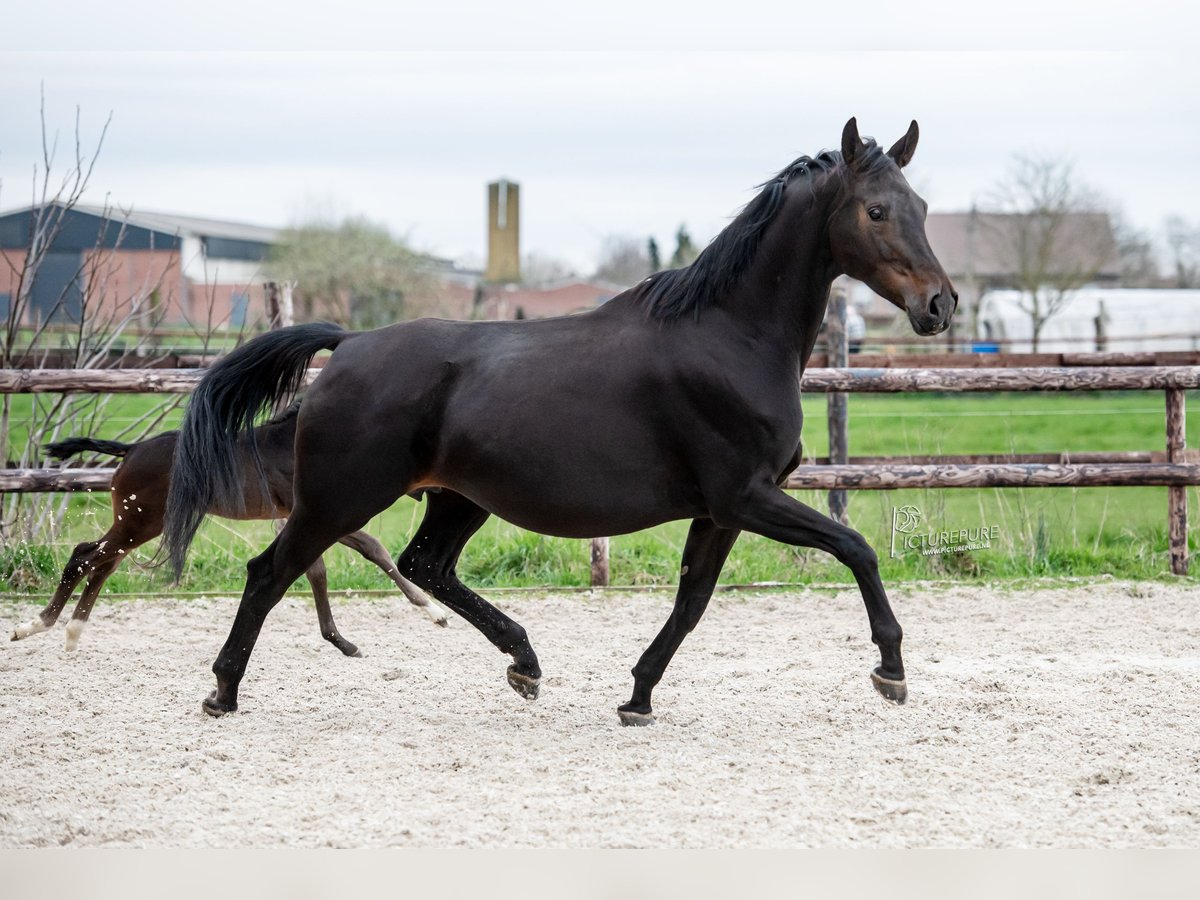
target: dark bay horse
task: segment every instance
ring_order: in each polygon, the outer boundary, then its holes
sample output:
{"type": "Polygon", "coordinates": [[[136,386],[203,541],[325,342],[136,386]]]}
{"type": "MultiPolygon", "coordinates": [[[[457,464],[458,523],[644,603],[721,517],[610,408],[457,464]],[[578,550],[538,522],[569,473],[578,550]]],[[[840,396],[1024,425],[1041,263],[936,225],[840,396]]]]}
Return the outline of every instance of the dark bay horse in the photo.
{"type": "MultiPolygon", "coordinates": [[[[81,580],[88,579],[66,629],[66,650],[74,650],[105,581],[133,550],[161,535],[177,432],[167,432],[133,444],[87,438],[72,438],[46,445],[50,454],[62,460],[83,452],[96,452],[123,458],[113,477],[111,488],[113,519],[107,531],[97,540],[77,544],[62,573],[58,587],[48,605],[37,617],[15,628],[10,639],[19,640],[52,628],[81,580]]],[[[204,512],[211,515],[244,520],[284,518],[291,509],[293,464],[297,405],[253,430],[266,490],[261,489],[258,469],[246,438],[239,442],[238,463],[241,474],[241,491],[235,502],[216,502],[204,512]]],[[[446,625],[446,614],[398,572],[385,547],[376,538],[359,530],[337,539],[383,570],[414,604],[424,609],[437,624],[446,625]]],[[[358,648],[339,633],[328,602],[326,569],[320,557],[305,571],[313,593],[321,635],[347,656],[360,656],[358,648]]]]}
{"type": "Polygon", "coordinates": [[[297,429],[293,513],[274,542],[248,565],[247,585],[228,638],[213,666],[218,685],[202,706],[214,716],[236,709],[239,685],[264,620],[286,588],[330,544],[413,490],[433,486],[423,522],[398,561],[399,571],[477,627],[502,652],[511,655],[508,683],[526,698],[536,698],[542,670],[524,629],[459,582],[455,566],[465,543],[491,514],[534,532],[577,538],[626,533],[675,519],[691,519],[673,613],[633,669],[633,697],[618,709],[626,725],[652,722],[651,694],[669,661],[705,609],[728,553],[742,530],[828,552],[851,569],[861,590],[880,661],[871,678],[883,697],[900,704],[907,694],[899,625],[891,611],[872,549],[859,534],[795,500],[778,486],[798,461],[802,419],[799,379],[816,340],[833,278],[845,272],[904,310],[917,334],[933,335],[947,329],[958,299],[923,232],[926,207],[900,173],[917,147],[917,124],[888,150],[861,138],[852,118],[842,133],[841,150],[798,159],[771,180],[688,268],[657,273],[591,313],[553,319],[511,322],[416,321],[353,334],[329,324],[300,325],[256,338],[214,365],[193,395],[182,426],[166,518],[166,546],[178,570],[203,510],[240,490],[233,435],[250,428],[256,415],[296,390],[311,358],[320,350],[335,350],[301,408],[297,429]]]}

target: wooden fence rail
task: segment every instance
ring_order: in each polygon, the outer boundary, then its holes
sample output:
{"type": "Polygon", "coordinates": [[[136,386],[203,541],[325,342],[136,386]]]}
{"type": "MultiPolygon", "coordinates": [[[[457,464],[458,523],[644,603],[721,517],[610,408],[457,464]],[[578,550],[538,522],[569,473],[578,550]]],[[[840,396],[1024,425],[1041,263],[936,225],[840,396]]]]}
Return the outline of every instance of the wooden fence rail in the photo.
{"type": "MultiPolygon", "coordinates": [[[[1015,368],[934,368],[930,369],[862,368],[810,369],[802,377],[801,388],[808,392],[881,393],[934,392],[1073,391],[1200,389],[1200,366],[1113,366],[1105,367],[1015,368]]],[[[205,373],[196,369],[114,370],[0,369],[0,393],[189,393],[205,373]]],[[[309,369],[306,384],[312,383],[321,368],[309,369]]]]}
{"type": "MultiPolygon", "coordinates": [[[[1166,396],[1166,461],[1133,462],[1093,460],[1069,462],[998,462],[993,458],[972,464],[876,462],[868,465],[847,463],[842,443],[829,465],[803,465],[790,476],[786,486],[792,489],[851,490],[887,490],[917,488],[1168,486],[1168,528],[1171,571],[1186,575],[1188,563],[1186,486],[1200,485],[1200,464],[1191,461],[1185,444],[1185,390],[1200,390],[1200,366],[1106,366],[1102,367],[941,368],[927,369],[875,368],[809,369],[802,378],[805,392],[844,393],[1161,390],[1166,396]]],[[[200,370],[176,369],[70,370],[0,369],[0,393],[185,393],[191,391],[204,373],[200,370]]],[[[112,469],[0,469],[0,492],[106,490],[112,469]]],[[[320,373],[319,367],[308,370],[307,384],[320,373]]]]}
{"type": "MultiPolygon", "coordinates": [[[[1179,486],[1200,485],[1200,463],[1115,463],[1111,464],[1047,464],[927,465],[902,464],[840,465],[800,465],[789,477],[784,486],[790,490],[888,490],[932,488],[1067,487],[1124,486],[1179,486]]],[[[108,491],[114,468],[96,468],[59,469],[0,468],[0,492],[57,492],[108,491]]]]}

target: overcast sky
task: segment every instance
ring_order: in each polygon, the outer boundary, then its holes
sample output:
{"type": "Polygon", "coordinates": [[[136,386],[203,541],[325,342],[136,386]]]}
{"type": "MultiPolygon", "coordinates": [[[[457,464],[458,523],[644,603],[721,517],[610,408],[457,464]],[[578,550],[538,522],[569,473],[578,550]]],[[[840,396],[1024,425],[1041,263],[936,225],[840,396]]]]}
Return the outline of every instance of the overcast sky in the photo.
{"type": "Polygon", "coordinates": [[[572,20],[569,5],[514,0],[498,22],[495,4],[465,3],[429,8],[351,0],[321,8],[334,22],[282,18],[265,5],[220,0],[129,14],[124,3],[80,4],[65,0],[51,26],[42,12],[12,11],[0,47],[0,210],[26,205],[41,150],[38,106],[44,85],[47,122],[67,160],[78,106],[84,146],[93,146],[109,113],[112,117],[88,200],[282,226],[318,210],[367,215],[408,236],[418,248],[457,258],[483,258],[485,182],[504,175],[522,183],[523,250],[566,259],[585,272],[608,234],[654,235],[668,252],[681,221],[703,243],[752,195],[753,187],[799,155],[836,147],[846,118],[857,115],[862,132],[890,144],[917,118],[922,138],[908,177],[936,211],[961,210],[983,197],[1018,153],[1050,155],[1073,162],[1079,179],[1103,191],[1138,226],[1155,231],[1174,212],[1200,223],[1200,84],[1195,55],[1182,42],[1200,32],[1194,4],[1138,4],[1141,24],[1153,13],[1161,36],[1129,22],[1127,5],[1065,3],[1053,14],[1025,0],[996,5],[988,20],[951,29],[946,17],[971,5],[910,1],[903,28],[864,2],[804,6],[748,1],[715,17],[695,13],[697,4],[639,4],[613,0],[572,20]]]}

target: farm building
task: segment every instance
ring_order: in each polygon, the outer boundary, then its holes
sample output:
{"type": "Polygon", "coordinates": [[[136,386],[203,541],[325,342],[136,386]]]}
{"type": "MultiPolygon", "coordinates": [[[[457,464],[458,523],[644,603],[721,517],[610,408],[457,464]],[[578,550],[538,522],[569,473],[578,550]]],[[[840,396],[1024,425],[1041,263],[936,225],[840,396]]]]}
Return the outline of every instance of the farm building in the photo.
{"type": "MultiPolygon", "coordinates": [[[[1122,352],[1199,350],[1200,346],[1200,290],[1132,289],[1089,287],[1074,292],[1061,310],[1047,320],[1042,329],[1038,348],[1040,352],[1059,353],[1107,350],[1122,352]]],[[[985,293],[979,309],[978,328],[980,340],[1004,342],[1006,352],[1032,352],[1032,323],[1030,315],[1021,307],[1027,304],[1019,291],[1003,290],[985,293]]]]}
{"type": "Polygon", "coordinates": [[[39,229],[51,236],[50,245],[29,286],[23,317],[26,324],[78,322],[84,307],[95,312],[114,314],[119,307],[150,302],[160,307],[163,324],[208,323],[238,328],[262,306],[262,262],[279,231],[271,228],[170,214],[118,211],[96,207],[51,205],[16,210],[0,215],[0,317],[6,316],[17,294],[33,237],[39,229]]]}
{"type": "MultiPolygon", "coordinates": [[[[4,261],[0,275],[0,319],[5,318],[21,286],[21,274],[38,221],[55,221],[53,241],[28,289],[22,317],[27,325],[76,323],[86,305],[91,313],[104,315],[151,301],[159,311],[155,318],[160,325],[238,328],[260,316],[264,307],[263,282],[268,280],[263,264],[272,244],[280,238],[281,229],[172,214],[137,212],[124,213],[79,205],[69,208],[52,206],[23,208],[0,215],[0,252],[4,261]]],[[[437,285],[431,308],[449,317],[502,319],[547,317],[593,308],[619,293],[621,287],[579,278],[565,278],[549,284],[526,284],[521,281],[519,255],[519,185],[506,181],[489,185],[488,271],[461,270],[447,259],[425,257],[437,285]]]]}

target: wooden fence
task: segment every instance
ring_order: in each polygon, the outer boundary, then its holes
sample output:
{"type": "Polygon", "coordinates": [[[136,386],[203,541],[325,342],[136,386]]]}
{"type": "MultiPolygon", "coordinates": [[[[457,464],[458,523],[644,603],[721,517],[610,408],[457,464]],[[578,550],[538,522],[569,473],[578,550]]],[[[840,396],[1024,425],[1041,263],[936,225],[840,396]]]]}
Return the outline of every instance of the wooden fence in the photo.
{"type": "MultiPolygon", "coordinates": [[[[1200,366],[1112,366],[1036,368],[853,368],[811,369],[804,374],[801,387],[808,393],[864,393],[1153,390],[1165,392],[1166,446],[1163,455],[1130,459],[1128,454],[1093,454],[1083,461],[998,461],[998,457],[924,457],[922,461],[851,463],[842,441],[828,464],[802,465],[787,480],[788,489],[851,490],[885,490],[923,488],[1146,486],[1169,487],[1168,528],[1171,571],[1186,575],[1188,564],[1186,486],[1200,484],[1200,464],[1187,454],[1185,443],[1185,391],[1200,389],[1200,366]]],[[[118,370],[36,370],[0,369],[0,393],[187,393],[204,374],[196,369],[118,370]]],[[[112,469],[0,469],[0,492],[106,490],[112,469]]],[[[307,378],[310,382],[321,370],[311,369],[307,378]]],[[[844,428],[833,418],[830,428],[844,428]]]]}

